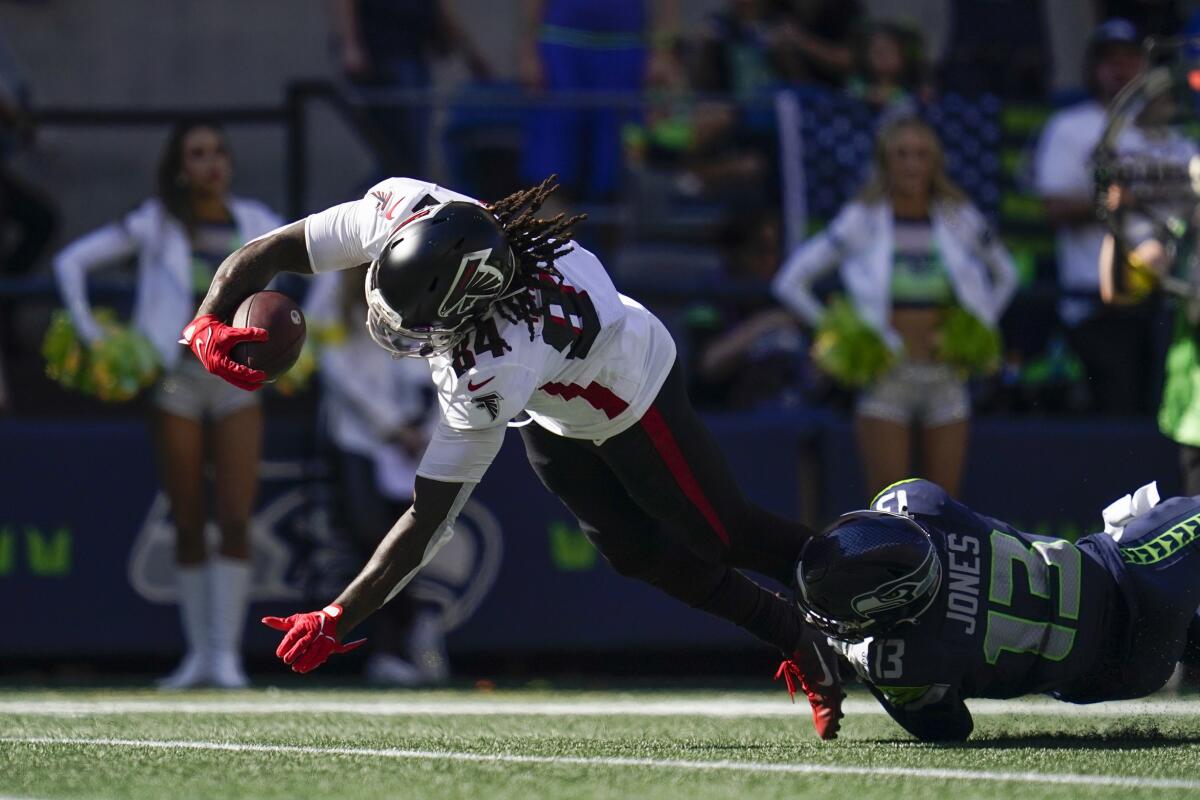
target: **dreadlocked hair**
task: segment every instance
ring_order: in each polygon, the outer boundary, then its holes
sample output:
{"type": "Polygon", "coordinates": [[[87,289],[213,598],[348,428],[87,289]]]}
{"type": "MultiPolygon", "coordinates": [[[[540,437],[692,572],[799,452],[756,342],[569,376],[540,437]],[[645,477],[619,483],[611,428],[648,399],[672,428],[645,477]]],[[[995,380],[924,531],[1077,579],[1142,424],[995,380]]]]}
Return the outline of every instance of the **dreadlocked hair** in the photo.
{"type": "Polygon", "coordinates": [[[514,193],[487,207],[502,227],[516,260],[516,270],[508,295],[493,306],[501,317],[514,324],[524,321],[528,328],[531,342],[535,337],[534,321],[540,316],[538,290],[543,281],[561,282],[564,276],[553,266],[556,260],[573,249],[573,225],[586,218],[585,213],[568,217],[563,212],[549,219],[534,216],[545,201],[558,187],[556,174],[552,174],[537,185],[514,193]]]}

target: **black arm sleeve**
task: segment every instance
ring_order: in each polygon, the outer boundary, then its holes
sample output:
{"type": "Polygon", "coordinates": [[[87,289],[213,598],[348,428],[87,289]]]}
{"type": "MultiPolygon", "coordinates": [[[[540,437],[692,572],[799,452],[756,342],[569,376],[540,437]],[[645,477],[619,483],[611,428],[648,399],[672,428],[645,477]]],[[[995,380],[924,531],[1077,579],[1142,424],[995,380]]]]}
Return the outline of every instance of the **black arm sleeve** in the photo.
{"type": "Polygon", "coordinates": [[[968,709],[955,690],[950,690],[938,701],[911,711],[894,705],[875,687],[867,684],[868,688],[891,717],[909,733],[922,741],[935,742],[964,742],[973,730],[973,720],[968,709]]]}

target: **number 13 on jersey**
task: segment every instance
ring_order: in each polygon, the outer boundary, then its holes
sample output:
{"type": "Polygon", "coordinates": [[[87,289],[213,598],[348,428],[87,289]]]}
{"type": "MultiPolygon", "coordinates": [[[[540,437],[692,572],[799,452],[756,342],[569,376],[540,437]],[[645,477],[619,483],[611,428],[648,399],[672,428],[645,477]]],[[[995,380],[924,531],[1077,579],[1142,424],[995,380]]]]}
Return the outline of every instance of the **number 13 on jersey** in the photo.
{"type": "Polygon", "coordinates": [[[1074,545],[1063,540],[1033,543],[1028,546],[1021,539],[998,531],[991,531],[992,563],[984,652],[988,663],[995,665],[1002,652],[1031,653],[1051,661],[1059,661],[1067,657],[1074,646],[1075,626],[1068,624],[1078,620],[1080,606],[1081,554],[1074,545]],[[1015,566],[1021,564],[1026,575],[1028,592],[1036,598],[1051,600],[1051,582],[1057,584],[1057,602],[1050,607],[1053,620],[1022,617],[999,610],[1015,606],[1019,598],[1014,597],[1019,588],[1014,580],[1015,566]]]}

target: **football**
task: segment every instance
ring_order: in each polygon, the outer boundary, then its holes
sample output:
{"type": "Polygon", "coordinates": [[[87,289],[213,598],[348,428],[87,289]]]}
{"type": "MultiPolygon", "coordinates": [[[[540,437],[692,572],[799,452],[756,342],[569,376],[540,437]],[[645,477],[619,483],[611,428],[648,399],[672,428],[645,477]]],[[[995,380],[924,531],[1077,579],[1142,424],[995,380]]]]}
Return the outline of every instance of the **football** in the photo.
{"type": "Polygon", "coordinates": [[[261,342],[241,342],[231,350],[230,355],[234,360],[251,368],[265,371],[268,380],[274,380],[289,370],[297,361],[306,337],[306,323],[302,311],[292,299],[281,293],[272,291],[260,291],[249,296],[240,305],[233,316],[232,325],[236,327],[255,327],[265,329],[268,333],[268,340],[261,342]]]}

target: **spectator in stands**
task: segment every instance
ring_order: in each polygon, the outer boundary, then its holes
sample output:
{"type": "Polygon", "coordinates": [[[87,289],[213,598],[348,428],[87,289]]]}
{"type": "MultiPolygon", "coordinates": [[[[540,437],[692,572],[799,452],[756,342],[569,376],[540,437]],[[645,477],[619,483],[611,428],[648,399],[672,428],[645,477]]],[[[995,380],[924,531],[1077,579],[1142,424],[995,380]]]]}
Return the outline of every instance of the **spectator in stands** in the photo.
{"type": "Polygon", "coordinates": [[[916,102],[927,102],[933,96],[923,52],[923,44],[919,32],[894,23],[878,23],[869,27],[856,49],[855,70],[847,85],[847,93],[865,102],[877,111],[887,107],[894,113],[904,110],[915,111],[916,102]]]}
{"type": "Polygon", "coordinates": [[[937,358],[941,324],[952,307],[961,306],[986,325],[994,327],[1015,291],[1017,279],[1011,257],[964,193],[945,174],[941,146],[932,128],[914,116],[890,121],[878,131],[872,175],[856,199],[845,206],[825,231],[806,243],[788,258],[774,282],[776,298],[810,325],[820,325],[825,309],[812,291],[817,278],[839,267],[841,282],[858,314],[899,356],[894,368],[860,394],[856,412],[856,433],[868,483],[867,496],[896,481],[915,474],[936,481],[954,495],[959,490],[967,443],[970,406],[965,380],[937,358]],[[913,469],[911,427],[919,428],[921,463],[913,469]]]}
{"type": "MultiPolygon", "coordinates": [[[[687,316],[693,357],[689,392],[698,406],[739,409],[763,406],[797,406],[803,401],[810,374],[806,340],[793,316],[773,303],[751,299],[717,307],[707,303],[691,308],[687,316]]],[[[781,231],[778,216],[764,209],[749,209],[731,221],[723,238],[730,277],[748,287],[767,287],[781,263],[781,231]]]]}
{"type": "MultiPolygon", "coordinates": [[[[324,433],[330,447],[337,491],[335,507],[337,521],[363,559],[367,558],[412,502],[417,464],[425,449],[437,410],[427,364],[417,359],[395,359],[373,342],[365,328],[364,268],[318,275],[313,281],[305,308],[310,328],[315,334],[324,327],[336,333],[320,351],[324,433]]],[[[445,682],[449,673],[438,609],[419,601],[420,577],[384,606],[370,639],[373,650],[366,664],[367,679],[376,684],[406,686],[445,682]]]]}
{"type": "Polygon", "coordinates": [[[783,64],[780,54],[771,44],[777,21],[768,12],[764,0],[729,0],[724,9],[709,18],[698,41],[692,82],[704,95],[723,95],[722,99],[711,99],[697,106],[694,117],[696,132],[689,165],[689,174],[696,191],[722,187],[744,207],[747,198],[766,191],[770,197],[775,195],[767,175],[774,162],[777,134],[772,94],[781,85],[783,64]]]}
{"type": "MultiPolygon", "coordinates": [[[[17,174],[10,163],[15,154],[33,141],[34,127],[29,108],[29,85],[4,41],[0,38],[0,275],[29,273],[45,251],[57,227],[57,213],[52,202],[43,193],[17,174]]],[[[0,298],[0,414],[11,408],[12,400],[5,383],[4,370],[5,357],[16,350],[15,300],[0,298]]]]}
{"type": "Polygon", "coordinates": [[[695,84],[703,91],[730,94],[738,100],[751,100],[774,87],[782,80],[783,56],[774,46],[779,16],[770,14],[765,0],[728,0],[723,9],[713,14],[707,19],[699,37],[695,67],[695,84]]]}
{"type": "Polygon", "coordinates": [[[727,200],[743,208],[749,201],[766,199],[768,165],[774,161],[768,154],[773,133],[751,131],[740,123],[744,110],[722,99],[696,99],[683,68],[673,71],[668,83],[651,94],[641,122],[628,122],[622,130],[626,165],[632,171],[645,170],[670,179],[673,193],[684,198],[701,196],[709,200],[727,200]]]}
{"type": "Polygon", "coordinates": [[[945,53],[939,66],[939,86],[942,91],[971,95],[990,93],[1001,97],[1029,101],[1038,101],[1046,97],[1050,74],[1049,35],[1047,20],[1047,4],[1053,0],[947,0],[950,17],[945,53]]]}
{"type": "MultiPolygon", "coordinates": [[[[603,92],[637,94],[644,86],[669,83],[674,66],[678,0],[610,0],[601,4],[587,0],[524,0],[519,69],[522,82],[529,92],[603,92]]],[[[629,108],[557,107],[542,108],[531,115],[522,167],[524,174],[536,180],[555,172],[572,199],[604,200],[614,196],[620,175],[623,125],[639,116],[629,108]]]]}
{"type": "Polygon", "coordinates": [[[159,684],[174,689],[206,685],[234,688],[247,685],[239,651],[251,577],[249,523],[257,490],[263,424],[258,394],[242,391],[208,372],[177,342],[223,259],[247,241],[277,227],[281,220],[262,203],[230,195],[232,159],[227,140],[219,126],[209,121],[182,121],[171,131],[158,166],[156,194],[127,215],[73,242],[57,256],[54,266],[63,300],[82,338],[93,343],[104,337],[87,298],[86,276],[90,271],[136,257],[138,274],[133,324],[155,346],[165,370],[152,395],[152,428],[162,485],[170,502],[176,533],[177,586],[187,652],[178,669],[159,684]],[[210,515],[205,483],[211,467],[214,512],[221,539],[216,554],[209,554],[204,532],[210,515]]]}
{"type": "Polygon", "coordinates": [[[34,127],[29,108],[29,88],[6,45],[0,39],[0,273],[25,273],[31,270],[45,250],[57,227],[57,215],[49,198],[14,172],[8,163],[17,150],[33,141],[34,127]]]}
{"type": "Polygon", "coordinates": [[[1143,35],[1158,38],[1162,38],[1178,36],[1185,20],[1184,6],[1196,7],[1194,3],[1177,0],[1093,0],[1092,4],[1095,10],[1095,19],[1123,18],[1132,22],[1143,35]]]}
{"type": "Polygon", "coordinates": [[[1140,37],[1131,22],[1113,18],[1100,25],[1092,34],[1087,50],[1085,77],[1090,99],[1057,112],[1049,120],[1039,142],[1036,160],[1035,185],[1044,202],[1046,216],[1057,228],[1057,255],[1060,292],[1059,313],[1071,344],[1084,364],[1095,410],[1111,414],[1131,414],[1147,411],[1153,364],[1152,310],[1149,306],[1101,307],[1099,292],[1098,262],[1104,233],[1095,212],[1092,153],[1105,127],[1107,103],[1146,67],[1140,37]]]}
{"type": "Polygon", "coordinates": [[[1107,221],[1099,259],[1100,296],[1106,304],[1126,306],[1163,304],[1173,318],[1170,344],[1166,351],[1165,376],[1158,418],[1160,432],[1178,444],[1184,495],[1200,495],[1200,301],[1192,287],[1200,274],[1200,203],[1189,175],[1189,167],[1200,154],[1200,146],[1192,130],[1197,118],[1196,106],[1178,101],[1193,94],[1190,68],[1200,63],[1200,46],[1194,37],[1200,32],[1200,10],[1192,14],[1183,33],[1189,43],[1179,49],[1169,82],[1146,80],[1140,84],[1140,103],[1117,110],[1123,133],[1114,152],[1105,152],[1106,175],[1115,179],[1103,187],[1107,221]]]}
{"type": "Polygon", "coordinates": [[[778,13],[772,31],[772,45],[779,53],[783,75],[788,81],[798,84],[814,84],[838,89],[844,85],[854,68],[854,39],[865,17],[859,0],[777,0],[778,13]]]}
{"type": "MultiPolygon", "coordinates": [[[[353,86],[363,89],[407,91],[427,90],[432,86],[431,69],[435,55],[461,52],[474,76],[487,79],[493,73],[486,60],[443,0],[333,0],[334,24],[338,57],[344,75],[353,86]]],[[[378,129],[373,139],[380,174],[424,176],[428,174],[427,153],[430,108],[418,102],[399,102],[368,102],[368,114],[378,129]]]]}

